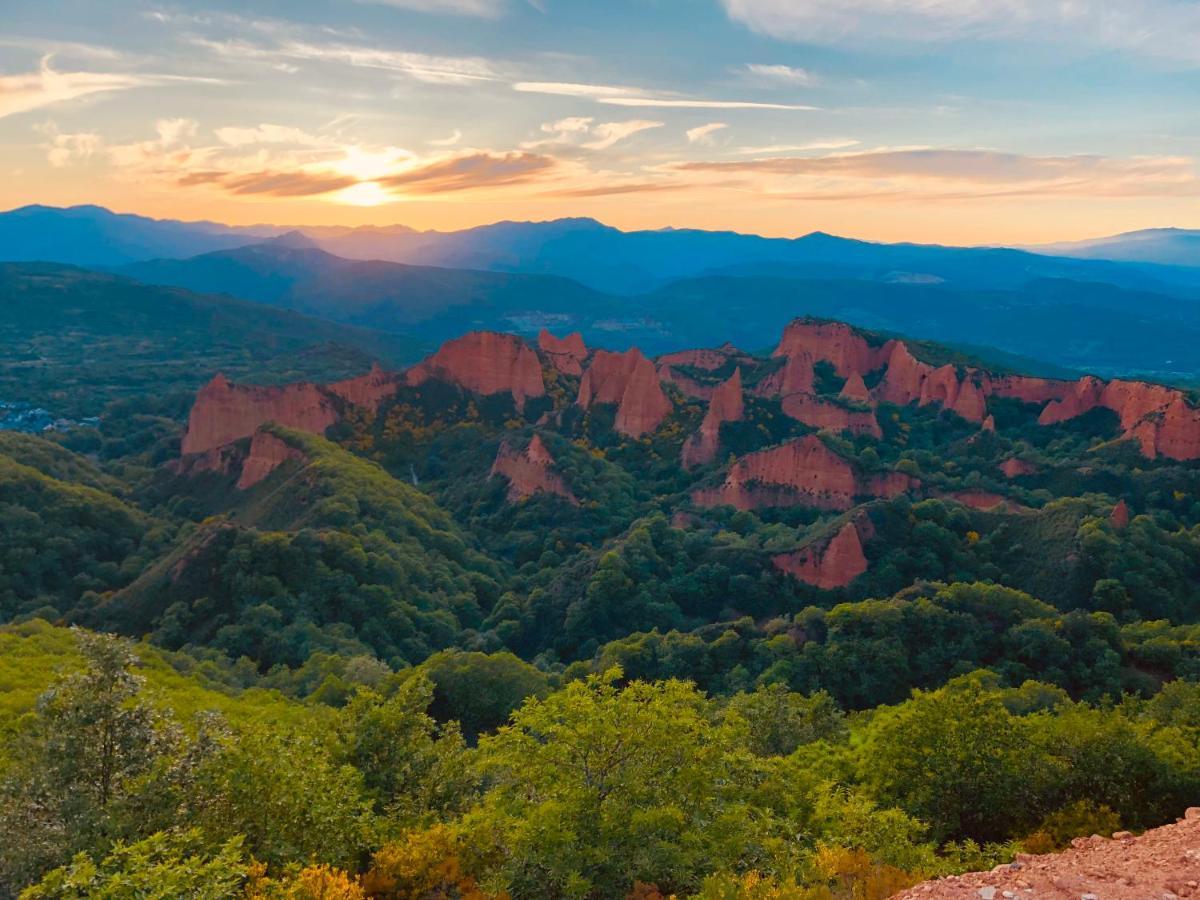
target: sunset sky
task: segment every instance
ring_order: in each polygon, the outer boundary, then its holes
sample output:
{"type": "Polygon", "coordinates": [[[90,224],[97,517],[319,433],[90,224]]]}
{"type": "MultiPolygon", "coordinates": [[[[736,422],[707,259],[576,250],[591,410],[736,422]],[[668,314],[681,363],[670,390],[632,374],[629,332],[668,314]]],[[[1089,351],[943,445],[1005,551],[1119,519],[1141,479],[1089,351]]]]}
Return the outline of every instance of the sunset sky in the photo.
{"type": "Polygon", "coordinates": [[[818,230],[871,239],[977,243],[1032,243],[1161,226],[1200,227],[1200,0],[335,0],[253,0],[172,4],[123,0],[0,0],[0,206],[91,203],[159,217],[290,224],[400,224],[445,230],[498,220],[587,215],[624,228],[689,226],[792,236],[818,230]]]}

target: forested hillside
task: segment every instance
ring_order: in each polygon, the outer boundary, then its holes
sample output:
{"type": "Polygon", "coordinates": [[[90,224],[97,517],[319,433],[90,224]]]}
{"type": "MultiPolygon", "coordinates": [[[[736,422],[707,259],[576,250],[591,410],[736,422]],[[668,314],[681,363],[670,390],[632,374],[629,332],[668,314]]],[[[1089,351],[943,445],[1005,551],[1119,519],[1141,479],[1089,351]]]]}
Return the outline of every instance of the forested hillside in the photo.
{"type": "MultiPolygon", "coordinates": [[[[292,337],[273,354],[221,355],[170,385],[185,398],[173,407],[104,387],[98,424],[44,435],[0,435],[0,618],[0,707],[5,711],[0,785],[0,891],[28,896],[397,897],[882,897],[923,880],[1062,846],[1077,834],[1153,827],[1177,817],[1200,791],[1200,412],[1187,391],[1131,380],[1058,380],[1008,371],[943,347],[808,318],[791,323],[770,356],[727,346],[655,357],[590,348],[581,338],[470,332],[408,369],[342,365],[281,385],[277,361],[321,332],[311,320],[252,306],[292,337]]],[[[66,291],[96,297],[97,284],[58,272],[66,291]]],[[[208,299],[162,291],[161,300],[208,308],[208,299]]]]}

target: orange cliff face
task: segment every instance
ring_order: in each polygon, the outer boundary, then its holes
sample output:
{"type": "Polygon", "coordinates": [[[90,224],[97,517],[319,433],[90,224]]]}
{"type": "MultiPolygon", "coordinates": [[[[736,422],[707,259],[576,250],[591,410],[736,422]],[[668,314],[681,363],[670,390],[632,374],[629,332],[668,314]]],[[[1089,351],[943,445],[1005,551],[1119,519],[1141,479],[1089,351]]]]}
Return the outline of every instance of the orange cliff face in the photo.
{"type": "Polygon", "coordinates": [[[583,373],[583,362],[587,359],[588,351],[581,334],[577,331],[563,338],[558,338],[546,329],[542,329],[538,336],[538,347],[560,373],[577,377],[583,373]]]}
{"type": "Polygon", "coordinates": [[[866,538],[870,537],[870,521],[864,521],[861,525],[854,522],[848,522],[823,546],[808,547],[795,553],[776,555],[772,560],[776,568],[800,580],[826,590],[830,590],[847,586],[868,570],[868,564],[863,547],[863,535],[860,530],[867,531],[866,538]]]}
{"type": "Polygon", "coordinates": [[[329,391],[351,404],[368,409],[377,410],[381,402],[395,394],[399,387],[401,379],[397,374],[383,371],[376,362],[367,374],[355,378],[329,384],[327,387],[329,391]]]}
{"type": "Polygon", "coordinates": [[[739,421],[744,417],[744,400],[740,366],[730,378],[715,389],[699,431],[689,437],[683,446],[682,461],[685,468],[690,468],[710,462],[716,457],[720,442],[720,428],[723,423],[739,421]]]}
{"type": "Polygon", "coordinates": [[[896,471],[867,477],[859,473],[854,465],[830,449],[816,436],[810,435],[770,449],[749,454],[738,461],[731,468],[724,483],[715,489],[699,490],[693,494],[693,501],[702,506],[730,505],[740,509],[801,505],[833,510],[850,509],[858,496],[894,497],[919,484],[916,480],[896,471]]]}
{"type": "Polygon", "coordinates": [[[478,330],[445,343],[437,352],[409,370],[404,377],[407,383],[416,387],[430,380],[441,380],[482,396],[508,392],[512,394],[517,410],[523,410],[527,399],[545,396],[545,390],[540,363],[535,353],[518,336],[478,330]]]}
{"type": "Polygon", "coordinates": [[[278,467],[291,460],[304,459],[303,454],[272,433],[260,429],[254,433],[248,455],[243,464],[237,487],[242,490],[246,490],[264,480],[278,467]]]}
{"type": "Polygon", "coordinates": [[[182,455],[202,453],[252,435],[265,423],[270,422],[320,435],[340,418],[335,397],[322,387],[309,382],[272,387],[233,385],[220,373],[198,392],[181,445],[182,455]]]}
{"type": "Polygon", "coordinates": [[[555,460],[539,435],[534,435],[524,452],[515,451],[507,442],[501,444],[490,474],[505,477],[509,481],[508,499],[515,502],[542,492],[559,496],[574,504],[578,503],[562,476],[557,470],[555,460]]]}
{"type": "Polygon", "coordinates": [[[657,372],[652,362],[635,348],[621,353],[598,350],[582,378],[577,403],[586,409],[597,403],[617,403],[615,429],[628,437],[638,437],[655,430],[672,410],[672,406],[662,389],[657,372]]]}
{"type": "Polygon", "coordinates": [[[825,400],[813,395],[805,394],[794,394],[783,398],[781,406],[785,414],[807,425],[820,429],[830,429],[834,431],[848,431],[854,434],[865,434],[877,438],[882,437],[882,432],[873,410],[861,410],[851,409],[834,402],[825,400]]]}
{"type": "Polygon", "coordinates": [[[713,373],[732,362],[738,365],[754,365],[758,362],[729,343],[720,348],[678,351],[659,356],[656,361],[660,380],[675,385],[687,396],[710,401],[719,385],[701,382],[682,370],[689,368],[704,372],[713,373]]]}
{"type": "Polygon", "coordinates": [[[884,362],[887,345],[873,348],[862,335],[851,326],[836,322],[822,322],[810,320],[796,320],[787,327],[773,355],[777,357],[807,356],[814,360],[827,360],[833,364],[838,375],[845,378],[854,373],[864,375],[880,367],[884,362]]]}

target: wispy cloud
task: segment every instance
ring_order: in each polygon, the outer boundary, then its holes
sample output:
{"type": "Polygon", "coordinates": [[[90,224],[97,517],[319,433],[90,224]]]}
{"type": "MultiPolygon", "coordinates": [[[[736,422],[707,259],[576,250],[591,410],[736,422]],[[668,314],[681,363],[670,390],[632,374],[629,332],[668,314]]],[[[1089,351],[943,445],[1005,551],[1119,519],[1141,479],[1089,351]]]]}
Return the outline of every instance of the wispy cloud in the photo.
{"type": "Polygon", "coordinates": [[[1192,0],[1045,0],[806,0],[721,0],[729,17],[767,36],[804,43],[863,44],[872,42],[925,44],[959,40],[1018,40],[1042,42],[1059,49],[1064,45],[1079,44],[1147,54],[1195,63],[1200,62],[1200,5],[1192,0]]]}
{"type": "Polygon", "coordinates": [[[457,145],[461,140],[463,135],[461,130],[455,129],[448,137],[427,140],[426,144],[430,146],[441,147],[448,147],[457,145]]]}
{"type": "Polygon", "coordinates": [[[407,194],[439,194],[523,184],[545,176],[557,165],[553,157],[525,152],[496,153],[487,151],[475,151],[465,154],[418,164],[396,174],[372,180],[385,187],[402,189],[407,194]]]}
{"type": "Polygon", "coordinates": [[[253,59],[273,64],[295,67],[296,63],[336,64],[385,72],[427,83],[463,86],[498,80],[502,77],[491,60],[481,57],[457,57],[387,49],[341,42],[321,43],[299,40],[283,40],[273,45],[258,44],[242,39],[216,40],[193,36],[192,42],[226,58],[239,60],[253,59]]]}
{"type": "Polygon", "coordinates": [[[53,69],[51,57],[45,56],[38,71],[25,74],[0,76],[0,119],[9,116],[100,93],[128,90],[153,83],[151,78],[130,74],[79,72],[60,72],[53,69]]]}
{"type": "Polygon", "coordinates": [[[745,78],[757,84],[770,87],[806,87],[816,85],[819,80],[815,74],[806,69],[780,64],[747,64],[739,72],[745,78]]]}
{"type": "Polygon", "coordinates": [[[607,149],[639,132],[664,127],[662,121],[638,120],[596,123],[593,117],[574,116],[543,124],[540,130],[550,137],[523,143],[522,148],[527,150],[567,145],[598,151],[607,149]]]}
{"type": "Polygon", "coordinates": [[[685,133],[688,142],[694,144],[711,144],[713,141],[713,134],[718,131],[728,127],[727,123],[717,122],[713,122],[689,129],[685,133]]]}
{"type": "Polygon", "coordinates": [[[357,0],[360,2],[393,7],[401,9],[425,13],[493,18],[499,17],[505,9],[506,3],[501,0],[357,0]]]}
{"type": "Polygon", "coordinates": [[[588,98],[603,104],[627,107],[696,109],[759,109],[803,111],[817,109],[813,106],[738,100],[723,100],[676,96],[654,93],[640,88],[561,82],[521,81],[513,85],[514,90],[520,92],[588,98]]]}
{"type": "Polygon", "coordinates": [[[1144,197],[1194,195],[1200,192],[1200,178],[1195,161],[1185,157],[1034,156],[988,150],[913,148],[808,156],[766,157],[748,160],[677,163],[672,169],[683,173],[752,177],[773,193],[808,199],[889,198],[948,200],[1025,196],[1144,197]]]}
{"type": "Polygon", "coordinates": [[[181,186],[215,185],[234,195],[260,195],[285,198],[290,197],[308,197],[328,194],[354,186],[358,181],[354,177],[327,172],[283,171],[266,170],[243,174],[238,174],[214,170],[202,170],[180,176],[176,182],[181,186]]]}
{"type": "Polygon", "coordinates": [[[861,142],[851,138],[832,138],[797,144],[778,144],[762,146],[746,146],[738,147],[734,152],[744,155],[769,156],[776,154],[821,151],[843,150],[856,146],[861,142]]]}

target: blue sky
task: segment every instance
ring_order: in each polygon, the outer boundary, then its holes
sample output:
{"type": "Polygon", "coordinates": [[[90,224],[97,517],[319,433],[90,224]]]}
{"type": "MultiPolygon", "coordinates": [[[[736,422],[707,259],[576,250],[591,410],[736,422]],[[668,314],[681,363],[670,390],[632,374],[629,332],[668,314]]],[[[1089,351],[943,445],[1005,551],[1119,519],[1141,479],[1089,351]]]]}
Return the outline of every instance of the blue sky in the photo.
{"type": "Polygon", "coordinates": [[[871,238],[1020,244],[1162,225],[1200,226],[1200,2],[1196,0],[666,0],[361,0],[228,3],[0,2],[0,204],[93,202],[152,215],[248,222],[382,224],[453,228],[499,219],[591,215],[623,227],[695,226],[791,235],[818,229],[871,238]]]}

